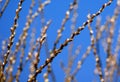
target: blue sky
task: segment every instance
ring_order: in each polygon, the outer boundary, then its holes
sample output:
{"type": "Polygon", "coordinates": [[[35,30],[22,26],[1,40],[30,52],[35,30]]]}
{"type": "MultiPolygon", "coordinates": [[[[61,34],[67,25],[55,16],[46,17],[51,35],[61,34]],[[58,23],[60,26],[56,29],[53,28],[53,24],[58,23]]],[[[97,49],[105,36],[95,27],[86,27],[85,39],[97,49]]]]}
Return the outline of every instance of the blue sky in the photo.
{"type": "MultiPolygon", "coordinates": [[[[70,3],[74,0],[51,0],[51,3],[44,8],[44,12],[45,22],[46,22],[51,19],[52,21],[52,22],[47,32],[47,37],[49,50],[53,48],[53,44],[56,38],[57,34],[57,30],[61,27],[61,23],[64,17],[65,17],[65,13],[69,8],[70,3]]],[[[10,28],[13,24],[15,13],[19,0],[11,0],[5,11],[3,15],[0,19],[0,45],[1,47],[2,40],[7,40],[10,35],[10,28]]],[[[77,9],[78,15],[76,25],[76,29],[84,23],[87,19],[87,14],[90,13],[92,14],[99,10],[104,3],[108,1],[109,0],[79,0],[78,7],[78,11],[77,9]]],[[[89,56],[84,63],[81,69],[76,76],[76,78],[78,81],[79,82],[92,82],[96,77],[98,80],[98,75],[97,78],[94,74],[95,65],[95,61],[93,53],[91,52],[89,56]]],[[[78,46],[81,46],[81,50],[79,55],[76,59],[74,63],[73,70],[76,68],[77,62],[82,56],[85,51],[90,44],[90,37],[88,28],[86,27],[81,33],[80,35],[76,36],[73,42],[74,46],[73,47],[73,53],[78,46]]],[[[52,63],[53,72],[55,73],[56,78],[57,82],[63,82],[65,77],[65,73],[64,72],[61,68],[60,65],[60,61],[62,61],[66,64],[64,65],[67,66],[68,54],[68,47],[65,47],[60,54],[56,57],[52,63]]],[[[17,42],[20,35],[25,25],[26,19],[27,21],[26,16],[27,16],[29,7],[31,3],[31,0],[25,0],[22,6],[22,9],[20,13],[20,17],[18,21],[18,27],[16,30],[16,35],[14,41],[15,44],[16,43],[17,42]]],[[[29,50],[29,40],[31,31],[34,26],[36,29],[36,37],[38,37],[40,33],[41,30],[40,17],[39,15],[31,25],[29,31],[27,42],[28,43],[26,48],[27,48],[25,53],[27,53],[29,50]]],[[[107,16],[112,16],[114,12],[114,9],[116,5],[116,0],[114,0],[111,5],[106,8],[105,9],[101,14],[100,16],[101,18],[101,24],[104,24],[106,20],[107,16]]],[[[71,33],[70,34],[71,19],[66,23],[64,32],[63,32],[61,40],[57,47],[59,47],[61,43],[62,43],[69,37],[71,33]]],[[[29,63],[25,68],[21,74],[20,79],[21,82],[26,82],[26,81],[28,78],[29,70],[28,72],[29,63]]],[[[41,64],[44,63],[45,57],[46,59],[45,53],[44,46],[41,51],[41,64]]],[[[101,54],[103,66],[105,66],[105,58],[106,56],[101,46],[101,54]]],[[[116,23],[115,34],[115,41],[118,34],[118,30],[120,26],[118,23],[120,20],[116,23]]],[[[39,82],[43,82],[43,73],[45,72],[46,68],[45,68],[42,73],[38,75],[39,82]]],[[[95,19],[92,24],[92,28],[95,29],[96,19],[95,19]]],[[[38,5],[37,2],[34,8],[34,12],[37,9],[38,5]]],[[[13,45],[12,49],[16,48],[14,43],[13,45]]]]}

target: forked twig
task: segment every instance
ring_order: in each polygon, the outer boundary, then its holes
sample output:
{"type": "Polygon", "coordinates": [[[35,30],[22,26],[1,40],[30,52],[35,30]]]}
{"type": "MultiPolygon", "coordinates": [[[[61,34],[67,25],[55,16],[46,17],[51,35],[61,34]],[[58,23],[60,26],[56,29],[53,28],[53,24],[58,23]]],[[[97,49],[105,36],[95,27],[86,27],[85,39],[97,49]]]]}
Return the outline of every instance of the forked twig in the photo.
{"type": "Polygon", "coordinates": [[[32,75],[31,78],[28,79],[28,82],[30,82],[34,81],[35,77],[40,73],[41,73],[41,72],[43,69],[44,68],[50,63],[53,61],[53,60],[58,54],[59,53],[63,50],[64,47],[68,45],[68,42],[69,44],[72,40],[73,42],[74,37],[80,34],[80,32],[84,29],[86,25],[91,23],[95,17],[102,13],[103,10],[112,3],[113,0],[109,0],[107,3],[103,4],[103,5],[99,10],[99,11],[94,14],[91,15],[90,19],[88,19],[85,23],[84,22],[82,26],[77,29],[78,30],[74,32],[70,37],[71,38],[66,39],[64,43],[62,44],[61,45],[58,49],[56,49],[51,53],[51,57],[46,59],[45,63],[41,66],[40,67],[38,70],[36,70],[35,74],[32,75]]]}

